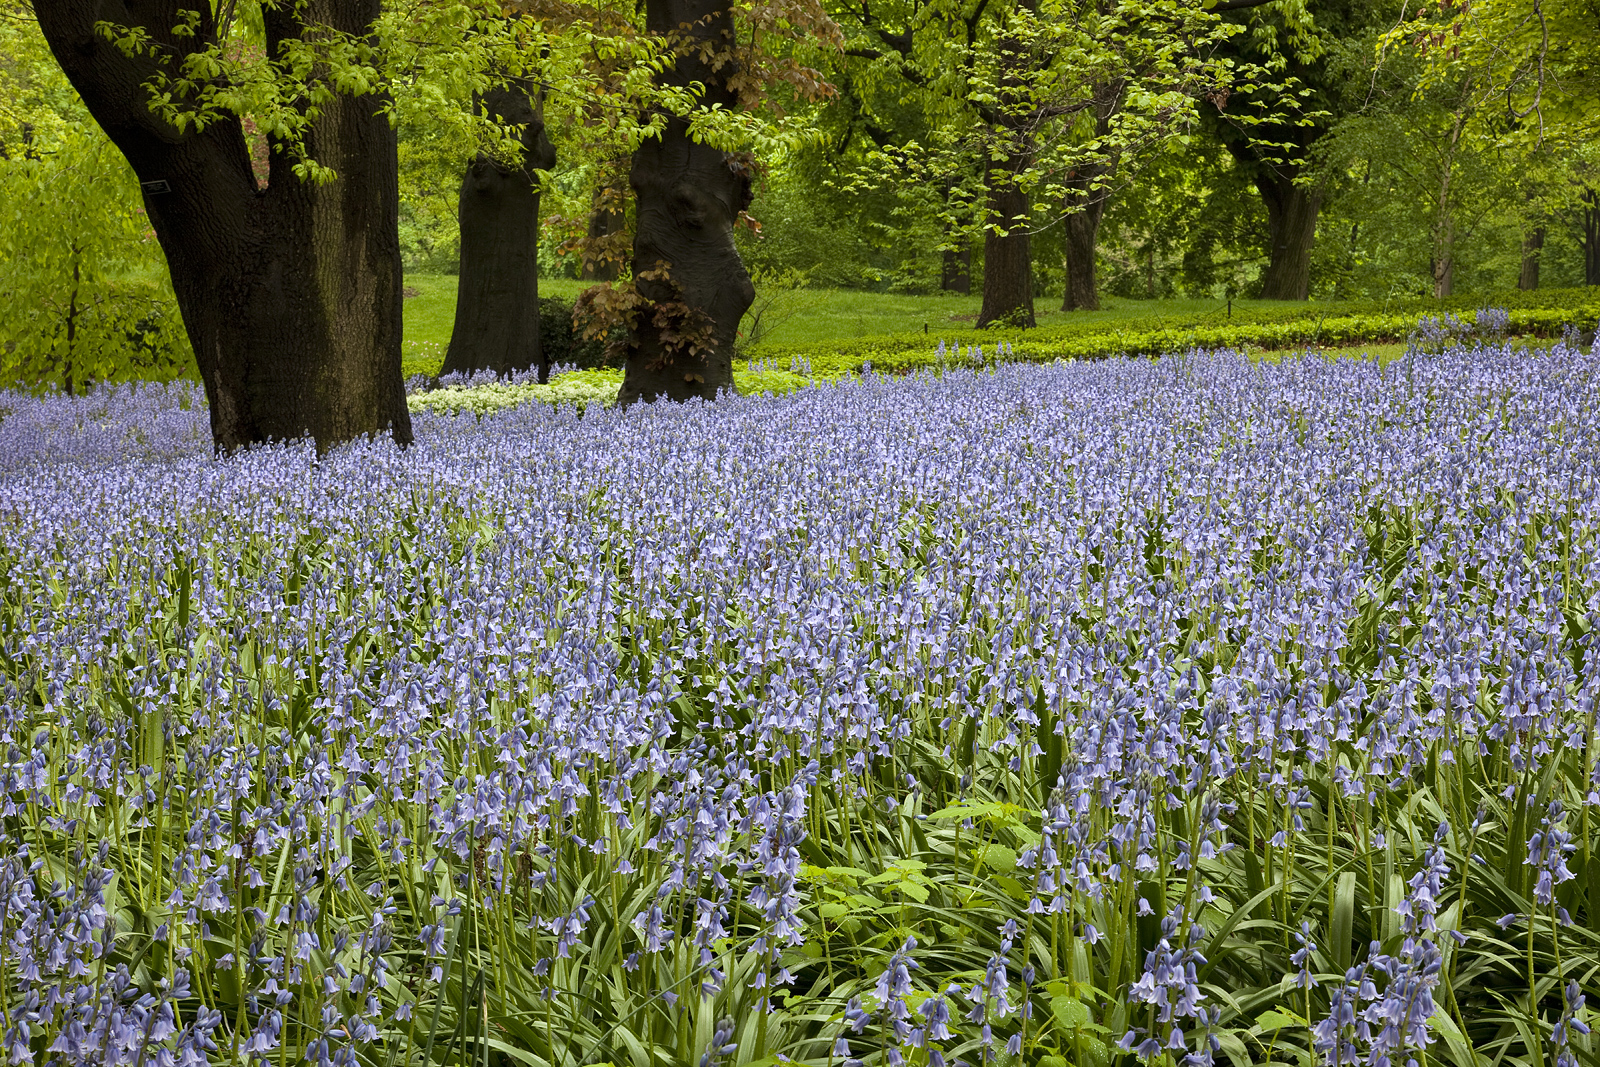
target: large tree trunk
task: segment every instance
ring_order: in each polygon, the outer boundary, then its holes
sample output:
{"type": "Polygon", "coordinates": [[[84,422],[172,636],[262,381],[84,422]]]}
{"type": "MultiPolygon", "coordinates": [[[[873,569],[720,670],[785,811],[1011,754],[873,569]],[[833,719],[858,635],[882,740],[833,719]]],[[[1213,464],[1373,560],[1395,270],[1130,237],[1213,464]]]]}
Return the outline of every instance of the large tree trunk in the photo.
{"type": "Polygon", "coordinates": [[[1030,206],[1027,195],[1010,177],[1027,165],[1015,160],[1006,163],[1003,174],[992,176],[988,200],[989,224],[986,230],[984,251],[983,300],[977,323],[978,328],[994,324],[1027,327],[1035,327],[1030,233],[1030,206]]]}
{"type": "Polygon", "coordinates": [[[1539,286],[1540,261],[1545,235],[1544,227],[1538,227],[1525,236],[1522,245],[1522,257],[1519,274],[1518,289],[1525,291],[1537,290],[1539,286]]]}
{"type": "MultiPolygon", "coordinates": [[[[711,398],[733,387],[732,358],[738,324],[754,299],[754,287],[733,242],[733,225],[751,200],[751,162],[689,139],[687,120],[671,115],[661,136],[644,141],[635,153],[630,175],[636,207],[633,271],[635,286],[645,303],[635,312],[620,402],[711,398]]],[[[742,73],[728,54],[734,43],[734,27],[727,0],[647,0],[646,27],[657,35],[677,34],[689,42],[662,80],[678,87],[697,81],[705,86],[701,104],[735,109],[739,99],[729,83],[742,73]]]]}
{"type": "Polygon", "coordinates": [[[1096,263],[1098,229],[1104,215],[1107,193],[1101,190],[1095,199],[1064,217],[1065,258],[1066,282],[1062,305],[1062,311],[1088,310],[1099,310],[1096,263]]]}
{"type": "Polygon", "coordinates": [[[1307,300],[1309,295],[1311,257],[1322,196],[1320,190],[1309,189],[1293,180],[1293,173],[1264,166],[1256,173],[1255,182],[1267,209],[1269,229],[1269,262],[1263,277],[1262,298],[1272,300],[1307,300]]]}
{"type": "MultiPolygon", "coordinates": [[[[994,47],[1002,65],[997,106],[985,115],[994,142],[986,177],[986,205],[983,289],[983,299],[976,325],[1035,326],[1031,248],[1031,206],[1027,192],[1020,186],[1020,178],[1034,162],[1035,145],[1027,106],[1034,56],[1023,40],[1008,31],[1000,36],[994,47]]],[[[1036,0],[1023,0],[1022,7],[1031,12],[1037,10],[1036,0]]]]}
{"type": "MultiPolygon", "coordinates": [[[[116,0],[35,0],[36,15],[50,47],[92,115],[126,157],[145,188],[144,205],[168,262],[176,297],[206,387],[214,442],[221,452],[264,441],[314,437],[320,450],[361,435],[386,432],[403,444],[412,438],[401,375],[402,272],[398,235],[397,144],[380,96],[331,95],[304,138],[308,155],[338,173],[334,181],[318,185],[296,178],[288,155],[274,152],[267,189],[258,189],[241,123],[235,118],[179,132],[150,110],[146,83],[156,71],[155,55],[181,58],[204,47],[216,34],[211,5],[164,0],[133,4],[116,0]],[[154,48],[132,59],[95,31],[100,20],[144,28],[154,48]],[[174,35],[180,8],[200,8],[193,36],[174,35]]],[[[294,12],[286,5],[265,9],[266,47],[272,56],[314,22],[357,37],[368,34],[381,0],[308,0],[294,12]]]]}
{"type": "Polygon", "coordinates": [[[470,373],[490,369],[500,376],[537,368],[539,382],[548,379],[548,360],[543,357],[539,334],[538,265],[539,186],[536,171],[552,169],[557,158],[530,88],[495,88],[482,95],[485,109],[506,124],[522,124],[523,165],[514,168],[481,153],[467,167],[460,193],[461,256],[456,317],[442,373],[470,373]]]}
{"type": "MultiPolygon", "coordinates": [[[[1120,164],[1117,156],[1112,153],[1079,165],[1069,174],[1063,206],[1066,281],[1061,310],[1098,310],[1097,253],[1098,233],[1111,192],[1109,182],[1120,164]]],[[[1097,83],[1093,94],[1096,136],[1104,139],[1110,132],[1113,119],[1120,110],[1126,85],[1122,78],[1097,83]]]]}
{"type": "Polygon", "coordinates": [[[625,254],[625,240],[626,214],[622,190],[608,186],[603,186],[596,192],[588,226],[580,274],[580,279],[601,282],[615,282],[620,276],[625,254]]]}

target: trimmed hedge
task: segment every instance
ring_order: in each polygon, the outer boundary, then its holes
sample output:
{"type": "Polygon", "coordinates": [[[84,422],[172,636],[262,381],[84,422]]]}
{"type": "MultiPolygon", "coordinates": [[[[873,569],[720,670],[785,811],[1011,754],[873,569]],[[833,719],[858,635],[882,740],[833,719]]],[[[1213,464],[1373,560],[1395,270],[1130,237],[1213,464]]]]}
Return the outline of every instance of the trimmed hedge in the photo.
{"type": "Polygon", "coordinates": [[[1510,311],[1510,333],[1551,337],[1573,322],[1592,324],[1600,315],[1600,289],[1584,288],[1507,294],[1456,301],[1409,301],[1403,310],[1380,311],[1376,302],[1347,302],[1334,305],[1290,305],[1282,309],[1236,310],[1231,320],[1219,320],[1216,315],[1154,318],[1130,324],[1084,321],[1039,329],[958,330],[937,338],[920,333],[887,335],[844,342],[762,348],[759,358],[765,365],[803,359],[817,378],[834,378],[871,368],[878,372],[899,373],[965,363],[994,362],[996,348],[1005,345],[1004,361],[1046,362],[1123,355],[1157,355],[1196,348],[1279,349],[1313,345],[1404,342],[1416,331],[1420,317],[1489,306],[1504,307],[1510,311]]]}
{"type": "MultiPolygon", "coordinates": [[[[1232,321],[1199,316],[1144,320],[1127,326],[1085,321],[1043,329],[965,330],[939,339],[916,333],[781,348],[764,346],[760,356],[735,369],[735,387],[740,394],[786,394],[813,383],[858,374],[869,368],[878,373],[901,373],[1004,362],[1043,362],[1103,358],[1116,355],[1151,356],[1194,349],[1284,349],[1314,345],[1342,346],[1363,343],[1390,343],[1414,337],[1421,317],[1456,312],[1469,323],[1474,306],[1507,307],[1511,335],[1553,336],[1572,323],[1593,324],[1600,316],[1600,289],[1588,288],[1503,294],[1491,300],[1420,303],[1401,311],[1378,311],[1360,302],[1238,311],[1232,321]]],[[[622,379],[621,369],[587,369],[556,376],[546,386],[531,383],[442,388],[410,396],[410,409],[444,414],[473,413],[480,417],[533,401],[555,404],[572,403],[581,411],[590,403],[614,404],[622,379]]]]}

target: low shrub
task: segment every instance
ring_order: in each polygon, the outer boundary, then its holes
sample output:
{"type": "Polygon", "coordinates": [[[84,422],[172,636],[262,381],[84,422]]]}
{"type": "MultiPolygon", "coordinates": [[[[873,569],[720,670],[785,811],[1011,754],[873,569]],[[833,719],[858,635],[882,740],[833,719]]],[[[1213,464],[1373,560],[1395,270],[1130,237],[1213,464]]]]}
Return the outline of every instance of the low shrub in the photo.
{"type": "MultiPolygon", "coordinates": [[[[571,403],[581,412],[592,402],[610,406],[616,401],[623,377],[621,370],[582,369],[556,375],[543,385],[533,382],[494,382],[466,385],[453,385],[412,393],[407,400],[411,410],[443,414],[472,413],[481,417],[536,401],[557,405],[571,403]]],[[[811,378],[791,370],[781,370],[757,364],[756,369],[735,370],[735,389],[742,395],[784,395],[810,384],[811,378]]]]}
{"type": "Polygon", "coordinates": [[[448,386],[414,394],[407,399],[412,412],[426,411],[436,414],[458,414],[468,412],[482,417],[535,401],[558,405],[571,402],[581,412],[592,402],[608,406],[615,402],[621,382],[621,372],[582,370],[554,376],[547,385],[534,382],[484,384],[467,386],[448,386]]]}

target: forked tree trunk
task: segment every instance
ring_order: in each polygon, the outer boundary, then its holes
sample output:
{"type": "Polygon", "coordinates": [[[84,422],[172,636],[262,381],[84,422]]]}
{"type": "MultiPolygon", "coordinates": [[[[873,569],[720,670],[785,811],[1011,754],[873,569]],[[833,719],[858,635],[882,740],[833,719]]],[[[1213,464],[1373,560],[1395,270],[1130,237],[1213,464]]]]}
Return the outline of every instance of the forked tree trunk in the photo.
{"type": "MultiPolygon", "coordinates": [[[[337,172],[336,180],[317,185],[296,178],[288,155],[273,153],[268,188],[258,190],[241,124],[236,118],[178,132],[150,110],[146,84],[157,70],[152,54],[180,58],[202,48],[216,33],[212,5],[176,0],[35,0],[35,10],[45,39],[92,115],[126,157],[144,187],[144,206],[169,264],[174,290],[207,392],[214,443],[221,452],[259,442],[312,436],[320,450],[361,435],[386,432],[403,444],[412,438],[401,375],[402,272],[398,235],[398,173],[396,139],[379,96],[331,96],[304,138],[308,156],[337,172]],[[99,20],[147,31],[154,50],[132,59],[95,31],[99,20]],[[199,8],[193,37],[173,34],[192,8],[199,8]]],[[[272,56],[313,22],[359,37],[369,33],[381,0],[308,0],[295,10],[284,4],[264,9],[267,51],[272,56]]]]}
{"type": "Polygon", "coordinates": [[[1310,189],[1295,182],[1292,174],[1263,166],[1257,173],[1255,181],[1267,210],[1269,238],[1269,261],[1263,277],[1262,298],[1272,300],[1306,300],[1309,296],[1311,259],[1322,196],[1320,190],[1310,189]]]}
{"type": "Polygon", "coordinates": [[[1447,252],[1443,257],[1434,260],[1432,264],[1432,274],[1434,282],[1434,290],[1433,294],[1436,299],[1443,299],[1449,297],[1453,294],[1453,270],[1454,264],[1453,255],[1447,252]]]}
{"type": "Polygon", "coordinates": [[[1456,236],[1456,227],[1453,206],[1453,185],[1455,154],[1459,148],[1465,125],[1465,112],[1456,112],[1452,128],[1440,157],[1440,167],[1438,173],[1438,190],[1434,205],[1431,266],[1434,283],[1434,298],[1441,299],[1451,296],[1453,291],[1454,247],[1456,236]]]}
{"type": "Polygon", "coordinates": [[[1533,230],[1525,236],[1522,245],[1522,256],[1519,274],[1518,289],[1525,291],[1537,290],[1539,286],[1541,252],[1544,244],[1545,232],[1542,226],[1533,230]]]}
{"type": "MultiPolygon", "coordinates": [[[[734,244],[732,227],[751,200],[751,162],[689,139],[687,121],[671,115],[660,137],[644,141],[635,153],[629,179],[637,204],[633,268],[636,289],[645,300],[634,320],[620,402],[712,398],[733,387],[732,358],[738,324],[754,299],[754,287],[734,244]]],[[[726,53],[734,45],[734,24],[726,0],[647,0],[647,28],[657,35],[675,34],[689,43],[661,80],[670,85],[704,84],[701,104],[734,109],[739,101],[729,82],[742,72],[726,53]]]]}
{"type": "Polygon", "coordinates": [[[1102,190],[1093,201],[1065,216],[1063,220],[1065,247],[1064,265],[1066,274],[1066,282],[1062,305],[1062,311],[1099,310],[1096,263],[1098,229],[1104,214],[1107,194],[1102,190]]]}
{"type": "Polygon", "coordinates": [[[548,360],[544,358],[539,338],[538,241],[540,191],[536,171],[552,169],[557,156],[546,134],[541,112],[528,87],[491,89],[481,99],[486,110],[507,124],[522,124],[523,165],[513,168],[481,153],[468,165],[460,191],[461,256],[456,317],[442,373],[470,373],[489,369],[501,376],[537,368],[540,382],[548,379],[548,360]]]}
{"type": "MultiPolygon", "coordinates": [[[[1109,182],[1120,164],[1115,153],[1078,165],[1069,175],[1063,206],[1065,284],[1062,311],[1099,310],[1097,267],[1098,232],[1111,194],[1109,182]]],[[[1111,131],[1111,125],[1123,102],[1126,83],[1120,78],[1098,82],[1093,93],[1096,137],[1105,138],[1111,131]]]]}

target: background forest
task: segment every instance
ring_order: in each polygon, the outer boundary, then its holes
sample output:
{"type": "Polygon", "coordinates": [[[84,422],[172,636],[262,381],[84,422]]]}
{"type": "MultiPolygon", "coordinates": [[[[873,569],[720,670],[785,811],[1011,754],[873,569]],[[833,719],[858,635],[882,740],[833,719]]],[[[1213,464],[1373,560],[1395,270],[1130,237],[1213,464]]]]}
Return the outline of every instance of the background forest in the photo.
{"type": "MultiPolygon", "coordinates": [[[[1153,2],[1069,5],[991,0],[830,0],[819,9],[756,4],[739,16],[750,33],[736,129],[713,134],[749,162],[751,200],[732,232],[757,294],[739,323],[740,350],[905,329],[911,320],[1027,327],[1060,312],[1172,299],[1405,300],[1600,284],[1600,161],[1591,139],[1596,73],[1583,45],[1594,3],[1404,8],[1387,0],[1229,0],[1208,6],[1153,2]],[[972,296],[894,311],[866,294],[972,296]]],[[[407,318],[407,370],[438,365],[454,316],[465,181],[486,166],[529,168],[546,347],[561,358],[626,323],[637,212],[629,161],[663,89],[641,89],[652,68],[640,17],[576,3],[517,4],[491,29],[481,5],[401,0],[384,11],[412,35],[375,65],[399,140],[399,236],[410,296],[425,296],[407,318]],[[515,115],[490,97],[519,77],[537,110],[515,115]],[[505,36],[504,23],[537,25],[538,42],[505,36]]],[[[0,337],[8,380],[73,388],[84,381],[187,373],[193,360],[138,182],[50,55],[28,0],[7,0],[0,12],[0,284],[6,303],[0,337]]],[[[270,95],[192,102],[192,115],[237,114],[263,191],[274,155],[297,150],[270,95]]],[[[217,52],[246,71],[261,68],[261,29],[238,17],[217,52]]],[[[486,263],[482,276],[532,270],[532,255],[486,263]]],[[[499,365],[467,356],[454,369],[499,365]]]]}

